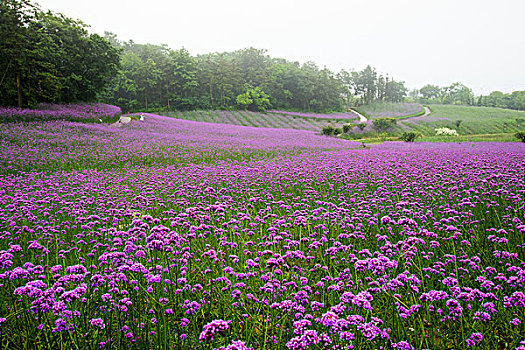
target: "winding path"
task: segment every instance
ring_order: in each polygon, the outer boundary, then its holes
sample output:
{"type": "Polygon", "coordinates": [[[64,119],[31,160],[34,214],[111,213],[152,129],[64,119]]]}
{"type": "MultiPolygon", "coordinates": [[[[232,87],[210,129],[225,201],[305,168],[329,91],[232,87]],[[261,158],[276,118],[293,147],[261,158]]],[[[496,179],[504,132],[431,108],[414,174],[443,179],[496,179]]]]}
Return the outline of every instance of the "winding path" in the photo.
{"type": "Polygon", "coordinates": [[[425,111],[423,115],[411,117],[409,118],[404,118],[400,121],[407,122],[412,122],[423,119],[429,116],[432,112],[429,107],[426,107],[425,105],[424,109],[425,111]]]}
{"type": "Polygon", "coordinates": [[[351,112],[355,114],[359,117],[359,122],[365,122],[367,121],[366,117],[365,117],[361,114],[355,110],[351,109],[350,110],[351,112]]]}

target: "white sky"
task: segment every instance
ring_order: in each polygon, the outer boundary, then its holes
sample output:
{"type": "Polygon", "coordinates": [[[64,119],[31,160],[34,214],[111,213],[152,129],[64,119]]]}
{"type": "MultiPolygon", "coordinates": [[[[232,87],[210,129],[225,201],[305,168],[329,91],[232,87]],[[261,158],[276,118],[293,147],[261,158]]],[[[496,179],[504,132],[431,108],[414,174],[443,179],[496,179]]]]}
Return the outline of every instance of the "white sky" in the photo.
{"type": "Polygon", "coordinates": [[[476,94],[487,94],[495,89],[507,92],[525,89],[525,0],[298,0],[151,0],[147,1],[127,0],[36,0],[44,10],[48,9],[82,21],[91,26],[90,32],[102,34],[106,31],[114,32],[122,40],[132,40],[137,43],[166,44],[173,49],[184,47],[193,55],[202,53],[230,51],[250,47],[267,49],[270,56],[301,62],[311,60],[336,72],[342,68],[359,70],[370,64],[378,70],[406,83],[409,88],[419,88],[428,83],[446,85],[459,81],[472,88],[476,94]]]}

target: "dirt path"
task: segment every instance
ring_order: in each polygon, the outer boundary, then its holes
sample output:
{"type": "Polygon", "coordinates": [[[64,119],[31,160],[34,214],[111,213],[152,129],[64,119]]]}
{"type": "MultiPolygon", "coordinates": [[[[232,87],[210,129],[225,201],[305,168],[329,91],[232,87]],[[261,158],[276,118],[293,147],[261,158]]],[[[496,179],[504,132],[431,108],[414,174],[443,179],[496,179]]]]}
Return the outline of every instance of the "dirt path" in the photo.
{"type": "Polygon", "coordinates": [[[366,117],[365,117],[361,114],[355,110],[351,109],[350,111],[355,114],[359,117],[359,122],[365,122],[367,121],[366,117]]]}
{"type": "Polygon", "coordinates": [[[131,123],[132,118],[128,116],[120,116],[119,120],[111,125],[113,126],[117,126],[117,127],[122,125],[131,123]]]}
{"type": "Polygon", "coordinates": [[[425,112],[424,114],[419,116],[407,118],[406,119],[402,119],[403,122],[408,121],[408,122],[412,122],[423,119],[427,117],[431,114],[431,112],[430,108],[425,106],[424,108],[425,112]]]}

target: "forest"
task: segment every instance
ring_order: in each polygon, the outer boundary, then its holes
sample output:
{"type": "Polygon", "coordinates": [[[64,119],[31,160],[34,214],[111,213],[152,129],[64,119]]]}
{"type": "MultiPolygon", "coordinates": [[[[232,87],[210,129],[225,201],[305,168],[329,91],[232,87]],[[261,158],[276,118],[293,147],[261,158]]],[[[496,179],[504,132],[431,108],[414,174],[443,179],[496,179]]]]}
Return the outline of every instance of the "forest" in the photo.
{"type": "Polygon", "coordinates": [[[49,11],[45,12],[29,0],[11,0],[0,3],[0,106],[32,107],[40,103],[103,102],[121,107],[124,112],[164,110],[238,110],[264,111],[269,108],[288,110],[321,112],[344,111],[349,107],[376,102],[397,102],[410,101],[422,103],[457,104],[498,107],[525,110],[525,91],[515,91],[508,95],[496,90],[487,96],[475,96],[470,88],[458,82],[444,87],[431,84],[409,91],[404,82],[379,72],[370,65],[361,70],[345,69],[334,72],[311,61],[303,63],[268,56],[265,49],[247,48],[235,51],[193,55],[184,48],[174,50],[166,45],[143,44],[120,40],[114,33],[106,32],[104,36],[89,33],[85,23],[49,11]]]}

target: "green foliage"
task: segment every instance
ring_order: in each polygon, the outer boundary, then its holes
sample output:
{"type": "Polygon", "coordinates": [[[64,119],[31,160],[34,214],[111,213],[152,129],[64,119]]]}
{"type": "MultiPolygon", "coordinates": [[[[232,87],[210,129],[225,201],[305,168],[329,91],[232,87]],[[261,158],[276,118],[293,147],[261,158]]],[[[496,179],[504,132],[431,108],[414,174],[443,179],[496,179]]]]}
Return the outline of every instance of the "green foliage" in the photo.
{"type": "Polygon", "coordinates": [[[158,110],[220,109],[227,110],[238,108],[256,111],[263,111],[272,106],[279,109],[317,111],[338,111],[342,109],[341,82],[328,69],[320,69],[310,61],[301,66],[294,62],[269,57],[264,50],[250,48],[232,52],[214,53],[193,57],[185,50],[174,51],[164,46],[136,44],[132,42],[119,42],[114,34],[107,32],[105,38],[123,51],[121,75],[112,82],[112,87],[104,97],[104,101],[118,105],[124,109],[138,109],[151,108],[158,110]],[[153,67],[148,60],[153,60],[153,67]]]}
{"type": "Polygon", "coordinates": [[[397,120],[394,118],[380,118],[373,120],[372,123],[374,129],[381,133],[386,131],[390,129],[397,124],[397,120]]]}
{"type": "Polygon", "coordinates": [[[403,101],[408,91],[403,82],[398,82],[394,80],[377,73],[376,69],[369,65],[361,71],[354,71],[350,72],[343,70],[338,74],[338,76],[343,86],[343,94],[348,102],[352,101],[356,97],[364,104],[369,104],[376,101],[397,102],[403,101]]]}
{"type": "Polygon", "coordinates": [[[356,125],[362,132],[366,127],[368,125],[365,123],[360,123],[356,125]]]}
{"type": "Polygon", "coordinates": [[[333,133],[334,135],[338,135],[342,134],[342,129],[340,128],[334,128],[333,133]]]}
{"type": "Polygon", "coordinates": [[[452,104],[473,105],[475,101],[472,90],[463,84],[456,82],[449,86],[441,87],[434,85],[428,84],[424,86],[414,94],[417,99],[420,103],[429,103],[452,104]]]}
{"type": "Polygon", "coordinates": [[[525,142],[525,132],[517,132],[515,135],[515,137],[521,141],[521,142],[525,142]]]}
{"type": "Polygon", "coordinates": [[[344,124],[342,128],[343,133],[347,133],[352,129],[352,125],[350,124],[344,124]]]}
{"type": "Polygon", "coordinates": [[[478,98],[477,105],[482,106],[504,108],[519,110],[525,110],[525,91],[514,91],[510,94],[506,94],[500,91],[493,91],[487,96],[481,96],[478,98]]]}
{"type": "Polygon", "coordinates": [[[271,105],[268,95],[259,87],[250,88],[244,93],[237,96],[236,100],[237,104],[246,109],[252,111],[265,112],[271,105]]]}
{"type": "Polygon", "coordinates": [[[247,109],[247,107],[253,103],[253,101],[250,97],[250,93],[248,92],[247,92],[237,96],[236,100],[237,104],[244,108],[242,109],[247,109]]]}
{"type": "Polygon", "coordinates": [[[335,128],[331,125],[328,125],[322,128],[322,134],[328,136],[334,134],[334,132],[335,128]]]}
{"type": "Polygon", "coordinates": [[[462,122],[462,120],[456,120],[455,123],[456,127],[459,128],[462,122]]]}
{"type": "Polygon", "coordinates": [[[108,81],[117,73],[119,60],[118,52],[104,39],[96,34],[88,35],[83,23],[52,12],[44,12],[27,0],[13,0],[0,2],[0,81],[0,105],[30,106],[40,102],[66,102],[95,100],[99,92],[106,86],[108,81]]]}
{"type": "Polygon", "coordinates": [[[413,132],[404,132],[400,137],[400,139],[406,142],[414,142],[416,138],[417,138],[421,135],[419,133],[413,132]]]}

